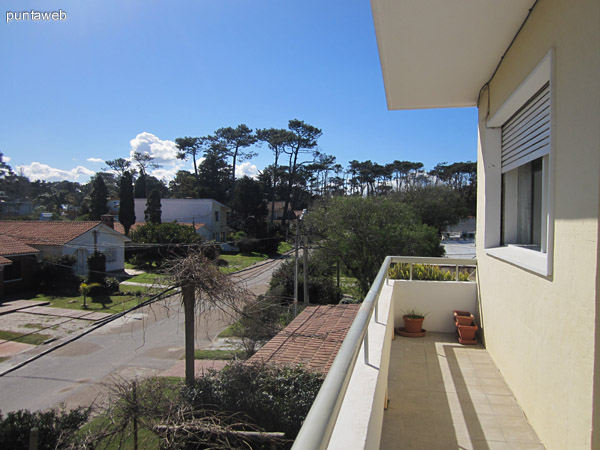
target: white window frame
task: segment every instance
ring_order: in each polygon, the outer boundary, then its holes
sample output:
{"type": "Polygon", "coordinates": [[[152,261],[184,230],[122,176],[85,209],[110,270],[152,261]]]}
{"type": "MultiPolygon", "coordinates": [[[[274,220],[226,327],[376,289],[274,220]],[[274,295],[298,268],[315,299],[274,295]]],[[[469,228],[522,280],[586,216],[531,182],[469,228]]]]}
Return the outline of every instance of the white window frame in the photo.
{"type": "Polygon", "coordinates": [[[551,276],[553,271],[554,213],[553,209],[554,173],[554,117],[552,72],[553,68],[553,51],[551,50],[488,121],[486,125],[484,162],[486,174],[485,194],[486,198],[485,215],[484,245],[486,254],[544,276],[551,276]],[[501,127],[547,83],[549,83],[550,97],[550,152],[543,159],[543,187],[542,210],[546,218],[546,225],[542,232],[541,250],[536,250],[517,245],[501,245],[501,193],[502,185],[501,162],[501,127]]]}

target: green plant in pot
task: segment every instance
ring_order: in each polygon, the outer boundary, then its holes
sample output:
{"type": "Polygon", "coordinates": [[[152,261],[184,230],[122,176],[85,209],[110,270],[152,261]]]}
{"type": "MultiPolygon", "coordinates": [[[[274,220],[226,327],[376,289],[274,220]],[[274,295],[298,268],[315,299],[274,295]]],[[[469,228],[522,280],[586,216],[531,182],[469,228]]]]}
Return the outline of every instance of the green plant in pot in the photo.
{"type": "Polygon", "coordinates": [[[405,326],[404,329],[406,333],[422,333],[422,328],[423,322],[427,314],[419,311],[415,309],[410,309],[403,312],[403,318],[405,326]]]}

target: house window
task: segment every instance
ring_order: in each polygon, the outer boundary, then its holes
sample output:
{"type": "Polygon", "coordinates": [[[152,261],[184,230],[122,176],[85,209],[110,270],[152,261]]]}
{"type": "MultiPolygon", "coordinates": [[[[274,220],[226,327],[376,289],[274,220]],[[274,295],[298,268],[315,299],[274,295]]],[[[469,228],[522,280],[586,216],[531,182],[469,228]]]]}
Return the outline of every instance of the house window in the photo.
{"type": "Polygon", "coordinates": [[[215,217],[215,222],[219,222],[219,211],[215,211],[214,213],[215,217]]]}
{"type": "Polygon", "coordinates": [[[106,263],[112,263],[116,262],[117,258],[117,254],[116,249],[111,247],[112,248],[107,248],[103,250],[103,254],[104,254],[106,259],[106,263]]]}
{"type": "Polygon", "coordinates": [[[11,281],[16,281],[22,279],[21,268],[21,261],[13,261],[12,264],[4,266],[4,282],[11,281]]]}
{"type": "Polygon", "coordinates": [[[497,129],[488,131],[488,147],[484,155],[484,163],[489,169],[486,175],[486,234],[485,241],[486,253],[542,275],[550,275],[552,271],[552,238],[551,163],[552,153],[551,138],[552,126],[551,107],[552,100],[550,79],[552,54],[550,52],[487,123],[487,127],[497,129]],[[498,204],[493,201],[493,195],[499,195],[498,204]]]}

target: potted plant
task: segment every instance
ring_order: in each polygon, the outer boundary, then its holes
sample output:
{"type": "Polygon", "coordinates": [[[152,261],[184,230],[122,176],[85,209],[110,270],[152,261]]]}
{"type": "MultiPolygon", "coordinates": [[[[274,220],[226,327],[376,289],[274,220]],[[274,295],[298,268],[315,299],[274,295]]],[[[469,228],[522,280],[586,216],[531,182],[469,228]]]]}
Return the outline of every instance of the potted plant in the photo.
{"type": "Polygon", "coordinates": [[[474,322],[474,317],[472,313],[471,313],[467,311],[455,310],[453,312],[455,322],[461,325],[470,325],[474,322]]]}
{"type": "Polygon", "coordinates": [[[398,334],[408,337],[419,337],[424,336],[426,331],[422,327],[426,314],[419,311],[415,309],[411,309],[403,312],[404,327],[399,329],[398,330],[398,334]]]}
{"type": "Polygon", "coordinates": [[[478,326],[474,323],[474,315],[467,311],[454,310],[454,315],[455,323],[459,337],[459,342],[462,344],[469,344],[471,345],[476,344],[475,336],[478,329],[478,326]]]}

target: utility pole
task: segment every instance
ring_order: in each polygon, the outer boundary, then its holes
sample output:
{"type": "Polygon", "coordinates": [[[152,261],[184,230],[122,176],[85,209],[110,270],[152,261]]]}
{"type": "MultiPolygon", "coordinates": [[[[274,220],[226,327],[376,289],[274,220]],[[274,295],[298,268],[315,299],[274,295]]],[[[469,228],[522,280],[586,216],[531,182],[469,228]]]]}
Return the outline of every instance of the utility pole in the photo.
{"type": "Polygon", "coordinates": [[[304,288],[304,305],[307,306],[309,305],[308,278],[309,278],[308,269],[308,239],[307,235],[304,235],[303,261],[304,288]]]}
{"type": "Polygon", "coordinates": [[[296,227],[295,250],[295,261],[294,284],[294,317],[298,316],[297,315],[298,295],[298,258],[299,236],[299,219],[296,219],[296,227]]]}
{"type": "Polygon", "coordinates": [[[183,287],[182,291],[184,307],[185,325],[185,372],[186,384],[191,387],[195,379],[194,344],[194,327],[195,323],[194,312],[195,294],[193,286],[189,285],[183,287]]]}

